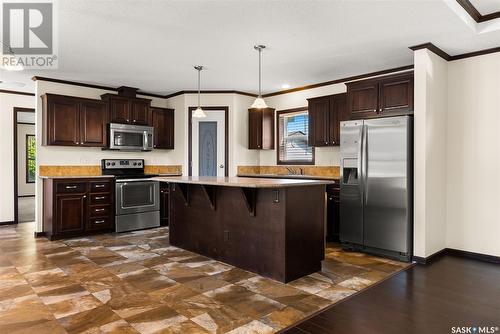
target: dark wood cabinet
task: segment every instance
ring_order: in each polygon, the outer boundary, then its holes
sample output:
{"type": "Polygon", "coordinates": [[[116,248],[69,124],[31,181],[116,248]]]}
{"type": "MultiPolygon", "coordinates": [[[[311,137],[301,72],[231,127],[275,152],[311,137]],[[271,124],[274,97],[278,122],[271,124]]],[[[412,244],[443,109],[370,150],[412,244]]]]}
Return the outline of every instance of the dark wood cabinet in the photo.
{"type": "Polygon", "coordinates": [[[147,99],[123,96],[112,94],[105,94],[100,97],[107,102],[109,111],[109,118],[111,123],[131,124],[140,125],[150,125],[150,108],[151,100],[147,99]]]}
{"type": "Polygon", "coordinates": [[[168,226],[169,222],[169,195],[170,193],[169,184],[161,181],[160,186],[160,225],[163,226],[168,226]]]}
{"type": "Polygon", "coordinates": [[[274,115],[275,109],[271,108],[265,108],[259,109],[255,108],[251,108],[249,111],[249,136],[248,149],[274,149],[274,141],[275,143],[274,134],[274,115]]]}
{"type": "Polygon", "coordinates": [[[346,112],[346,93],[338,94],[314,98],[308,99],[309,127],[309,142],[311,146],[319,147],[320,146],[336,146],[340,144],[340,122],[348,119],[348,116],[346,112]]]}
{"type": "Polygon", "coordinates": [[[154,149],[174,149],[174,109],[159,108],[153,107],[155,108],[151,108],[152,119],[151,124],[154,129],[154,149]]]}
{"type": "Polygon", "coordinates": [[[348,104],[348,109],[351,119],[360,119],[409,114],[413,112],[414,78],[412,73],[404,73],[349,83],[347,84],[348,104]]]}
{"type": "Polygon", "coordinates": [[[107,118],[106,103],[96,100],[51,94],[45,94],[42,98],[43,100],[44,128],[43,145],[71,146],[79,146],[102,147],[106,146],[106,130],[107,118]]]}
{"type": "Polygon", "coordinates": [[[108,231],[112,231],[114,226],[114,203],[113,180],[108,178],[96,179],[73,178],[71,179],[44,179],[43,184],[44,199],[43,210],[43,228],[45,233],[50,240],[61,238],[78,236],[93,232],[108,231]]]}
{"type": "Polygon", "coordinates": [[[326,236],[326,241],[333,242],[339,242],[340,211],[340,184],[334,184],[326,187],[327,199],[327,213],[326,236]]]}
{"type": "Polygon", "coordinates": [[[66,234],[81,233],[84,231],[86,218],[86,194],[65,194],[56,196],[56,206],[57,210],[56,221],[58,233],[62,235],[66,234]]]}

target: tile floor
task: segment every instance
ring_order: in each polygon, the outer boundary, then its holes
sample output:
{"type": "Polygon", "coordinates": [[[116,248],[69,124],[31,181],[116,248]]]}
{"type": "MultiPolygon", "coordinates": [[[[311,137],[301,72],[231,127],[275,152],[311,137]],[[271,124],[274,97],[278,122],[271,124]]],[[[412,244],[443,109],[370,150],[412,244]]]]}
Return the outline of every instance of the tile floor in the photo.
{"type": "Polygon", "coordinates": [[[356,253],[348,253],[333,245],[328,247],[322,271],[286,284],[280,283],[231,266],[169,245],[168,227],[121,234],[109,234],[51,242],[44,238],[33,239],[33,224],[0,227],[0,333],[93,333],[269,333],[276,332],[405,268],[407,264],[356,253]]]}

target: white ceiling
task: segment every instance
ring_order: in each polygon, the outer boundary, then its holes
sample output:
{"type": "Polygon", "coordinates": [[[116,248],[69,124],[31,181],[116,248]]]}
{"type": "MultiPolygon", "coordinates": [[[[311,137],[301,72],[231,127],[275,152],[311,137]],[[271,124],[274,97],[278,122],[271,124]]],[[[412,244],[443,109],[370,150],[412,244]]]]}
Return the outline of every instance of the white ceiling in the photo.
{"type": "MultiPolygon", "coordinates": [[[[57,16],[58,22],[59,66],[57,70],[10,72],[1,71],[0,80],[22,82],[27,86],[15,90],[34,91],[34,85],[30,78],[34,75],[112,86],[124,85],[137,87],[144,91],[163,94],[196,87],[196,72],[192,66],[198,63],[207,67],[202,73],[202,89],[232,89],[257,92],[257,52],[253,50],[253,44],[260,43],[268,46],[263,55],[263,91],[268,92],[279,91],[284,83],[294,87],[385,69],[412,64],[412,53],[407,47],[426,42],[433,42],[451,55],[499,46],[500,34],[498,30],[479,34],[450,8],[449,0],[408,0],[252,1],[137,1],[57,0],[57,16]]],[[[0,89],[9,89],[9,85],[3,84],[0,89]]]]}
{"type": "Polygon", "coordinates": [[[473,5],[482,15],[486,15],[495,12],[499,12],[500,10],[500,0],[470,0],[470,1],[473,5]]]}

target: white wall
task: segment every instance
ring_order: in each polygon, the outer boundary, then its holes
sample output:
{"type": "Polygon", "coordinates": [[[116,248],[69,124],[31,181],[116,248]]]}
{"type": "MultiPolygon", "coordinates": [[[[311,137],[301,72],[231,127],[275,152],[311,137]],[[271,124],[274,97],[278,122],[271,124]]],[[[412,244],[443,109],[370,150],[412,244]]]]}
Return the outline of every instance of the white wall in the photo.
{"type": "Polygon", "coordinates": [[[18,196],[31,196],[35,195],[35,183],[26,183],[26,135],[35,135],[35,124],[17,124],[17,142],[18,150],[17,148],[18,169],[17,173],[18,177],[18,196]]]}
{"type": "Polygon", "coordinates": [[[414,140],[414,256],[426,257],[446,247],[446,177],[447,169],[446,158],[447,100],[447,73],[448,63],[440,57],[426,49],[415,51],[414,58],[415,83],[414,140]]]}
{"type": "Polygon", "coordinates": [[[447,160],[447,225],[446,241],[448,247],[468,251],[500,256],[500,92],[500,53],[486,55],[450,62],[448,68],[448,101],[447,160]]]}
{"type": "Polygon", "coordinates": [[[13,107],[35,108],[35,97],[22,95],[0,93],[0,156],[4,160],[0,165],[0,194],[0,222],[14,221],[14,205],[13,201],[14,185],[14,168],[13,163],[14,159],[13,144],[13,107]]]}

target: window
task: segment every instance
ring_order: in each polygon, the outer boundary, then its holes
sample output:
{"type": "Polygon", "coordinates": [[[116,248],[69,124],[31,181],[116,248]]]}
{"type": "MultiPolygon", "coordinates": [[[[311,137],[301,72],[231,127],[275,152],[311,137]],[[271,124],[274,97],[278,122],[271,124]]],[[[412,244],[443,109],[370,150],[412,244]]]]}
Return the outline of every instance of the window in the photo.
{"type": "Polygon", "coordinates": [[[278,164],[314,164],[314,148],[308,145],[308,125],[309,118],[307,108],[301,108],[292,110],[278,111],[277,115],[278,121],[278,164]]]}
{"type": "Polygon", "coordinates": [[[36,172],[36,145],[35,136],[33,135],[26,135],[26,183],[33,183],[35,182],[36,172]]]}

